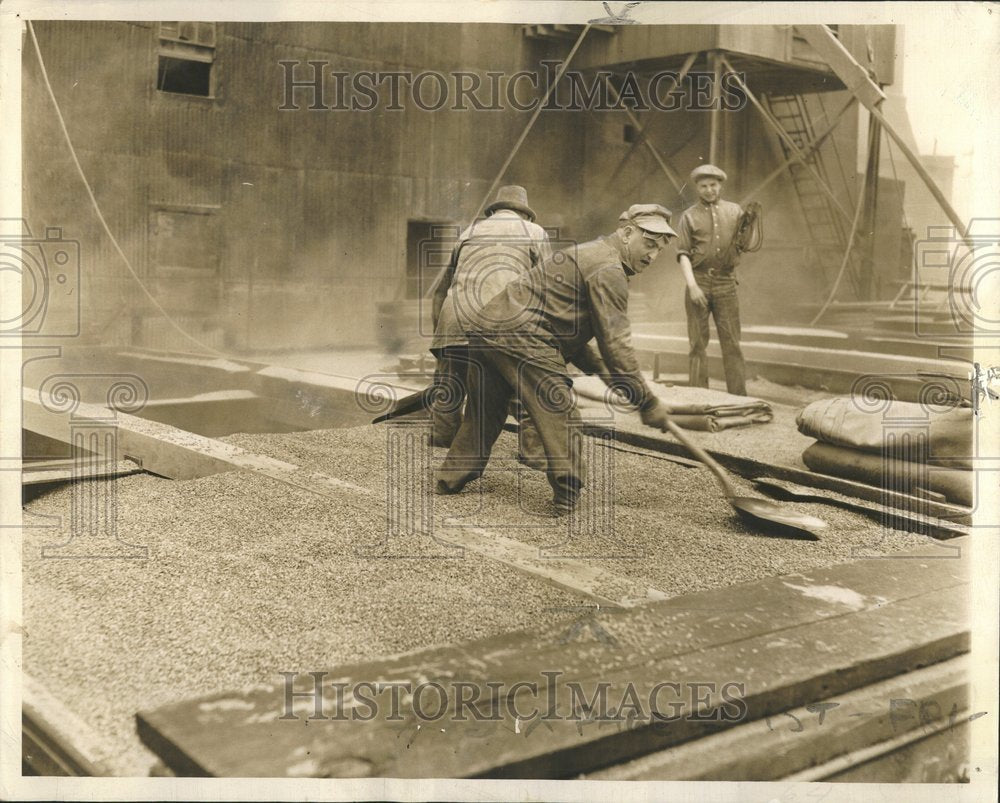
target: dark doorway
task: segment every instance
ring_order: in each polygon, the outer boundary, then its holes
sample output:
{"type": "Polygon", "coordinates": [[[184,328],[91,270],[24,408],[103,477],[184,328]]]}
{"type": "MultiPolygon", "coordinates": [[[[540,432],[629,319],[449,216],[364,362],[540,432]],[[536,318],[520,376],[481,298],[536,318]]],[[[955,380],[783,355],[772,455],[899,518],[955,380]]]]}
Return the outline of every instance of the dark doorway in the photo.
{"type": "Polygon", "coordinates": [[[448,221],[409,220],[407,226],[406,275],[405,299],[415,299],[424,297],[443,266],[447,265],[459,233],[457,226],[448,221]]]}

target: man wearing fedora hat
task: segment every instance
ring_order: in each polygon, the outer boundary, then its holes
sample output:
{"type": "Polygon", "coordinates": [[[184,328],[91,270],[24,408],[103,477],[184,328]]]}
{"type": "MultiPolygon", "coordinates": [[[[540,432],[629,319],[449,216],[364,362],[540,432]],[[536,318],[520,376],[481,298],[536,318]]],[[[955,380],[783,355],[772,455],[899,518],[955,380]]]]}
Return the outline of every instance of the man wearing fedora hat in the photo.
{"type": "MultiPolygon", "coordinates": [[[[525,188],[515,185],[500,187],[495,200],[485,209],[485,217],[477,220],[462,233],[448,265],[441,274],[432,294],[432,319],[435,327],[431,350],[438,359],[434,382],[438,390],[430,404],[433,426],[432,445],[449,447],[460,424],[466,392],[468,330],[478,322],[486,304],[512,280],[547,257],[550,252],[547,234],[535,221],[535,212],[529,205],[525,188]]],[[[521,408],[513,410],[520,422],[521,461],[536,468],[544,468],[544,455],[537,432],[521,408]]]]}
{"type": "Polygon", "coordinates": [[[488,303],[469,331],[469,397],[465,417],[437,476],[436,493],[454,494],[483,473],[506,417],[509,399],[518,396],[538,429],[546,457],[546,474],[553,490],[556,513],[567,513],[574,507],[585,481],[579,441],[579,417],[572,400],[566,362],[572,362],[588,374],[598,374],[610,386],[620,390],[639,411],[644,424],[665,430],[667,414],[645,382],[632,347],[627,309],[629,277],[644,271],[676,233],[669,225],[670,211],[655,203],[630,206],[615,234],[560,251],[511,282],[488,303]],[[596,339],[597,351],[588,343],[596,339]]]}
{"type": "Polygon", "coordinates": [[[706,351],[710,336],[709,315],[713,316],[719,340],[728,393],[746,395],[745,368],[740,343],[741,333],[736,279],[733,272],[739,261],[739,250],[731,248],[743,211],[738,204],[720,199],[721,188],[727,177],[724,171],[712,164],[703,164],[691,171],[690,180],[697,190],[700,200],[682,213],[678,226],[678,258],[687,285],[685,301],[689,341],[689,381],[692,386],[708,388],[708,373],[706,351]]]}

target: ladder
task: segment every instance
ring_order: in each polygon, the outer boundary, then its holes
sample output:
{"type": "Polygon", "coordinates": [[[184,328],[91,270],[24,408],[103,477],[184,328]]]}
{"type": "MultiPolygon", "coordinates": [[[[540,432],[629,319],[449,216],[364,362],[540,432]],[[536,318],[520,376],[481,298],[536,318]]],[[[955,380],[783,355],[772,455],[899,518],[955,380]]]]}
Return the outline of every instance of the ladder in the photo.
{"type": "MultiPolygon", "coordinates": [[[[797,158],[789,162],[789,173],[804,216],[810,238],[814,244],[824,277],[830,280],[838,269],[846,244],[847,233],[831,200],[818,184],[808,169],[797,158]]],[[[815,137],[811,120],[801,95],[794,94],[786,95],[767,93],[765,97],[770,113],[800,150],[804,150],[815,137]]],[[[829,187],[828,175],[819,148],[810,151],[805,160],[829,187]]],[[[792,158],[792,152],[783,139],[778,137],[779,144],[786,160],[792,158]]]]}

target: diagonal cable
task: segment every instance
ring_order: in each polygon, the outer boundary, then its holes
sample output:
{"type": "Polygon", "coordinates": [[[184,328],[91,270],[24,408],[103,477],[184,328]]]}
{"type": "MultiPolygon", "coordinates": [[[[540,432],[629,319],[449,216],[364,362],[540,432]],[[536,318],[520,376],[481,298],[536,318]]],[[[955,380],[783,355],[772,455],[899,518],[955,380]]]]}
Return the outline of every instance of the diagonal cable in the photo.
{"type": "Polygon", "coordinates": [[[57,100],[54,94],[31,20],[25,20],[31,37],[47,92],[52,103],[73,162],[80,177],[98,219],[105,232],[130,273],[146,296],[161,315],[168,321],[170,325],[186,339],[208,352],[217,356],[228,358],[226,354],[222,353],[202,342],[187,332],[176,322],[147,288],[137,273],[107,224],[90,184],[78,158],[57,100]]]}

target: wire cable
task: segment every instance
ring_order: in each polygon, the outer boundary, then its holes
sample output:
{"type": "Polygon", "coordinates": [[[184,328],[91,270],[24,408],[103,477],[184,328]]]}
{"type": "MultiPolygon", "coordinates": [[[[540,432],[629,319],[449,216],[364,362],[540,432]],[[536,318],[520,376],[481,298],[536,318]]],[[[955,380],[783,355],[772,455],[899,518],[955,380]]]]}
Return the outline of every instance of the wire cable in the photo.
{"type": "Polygon", "coordinates": [[[532,128],[538,117],[546,105],[551,95],[555,90],[591,27],[591,23],[587,23],[560,67],[555,79],[548,88],[541,102],[534,110],[532,115],[494,179],[478,208],[473,218],[477,219],[487,204],[532,128]]]}
{"type": "MultiPolygon", "coordinates": [[[[473,220],[478,219],[483,211],[532,128],[564,74],[591,27],[589,22],[584,27],[572,48],[560,67],[555,79],[549,87],[542,100],[535,109],[507,157],[496,175],[473,216],[473,220]]],[[[445,274],[447,268],[442,268],[423,295],[424,298],[431,298],[445,274]]],[[[400,300],[400,285],[397,291],[395,302],[400,300]]]]}
{"type": "Polygon", "coordinates": [[[44,61],[31,20],[25,20],[30,34],[46,89],[53,106],[72,159],[98,219],[106,234],[134,280],[159,313],[166,319],[171,326],[187,340],[195,344],[206,352],[228,359],[232,357],[215,349],[200,341],[180,326],[147,288],[131,264],[107,223],[78,158],[59,105],[51,85],[44,61]]]}
{"type": "Polygon", "coordinates": [[[867,170],[861,176],[861,184],[856,204],[855,211],[847,244],[839,271],[829,295],[821,308],[814,318],[808,324],[813,327],[823,316],[836,295],[850,259],[861,213],[867,185],[867,170]]]}
{"type": "Polygon", "coordinates": [[[740,253],[750,253],[759,251],[763,244],[764,234],[761,203],[756,202],[750,202],[741,216],[736,236],[736,247],[740,253]]]}

